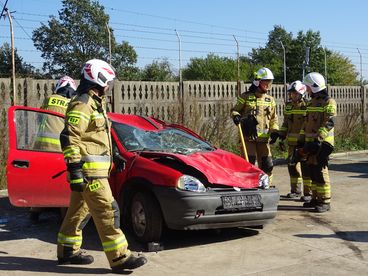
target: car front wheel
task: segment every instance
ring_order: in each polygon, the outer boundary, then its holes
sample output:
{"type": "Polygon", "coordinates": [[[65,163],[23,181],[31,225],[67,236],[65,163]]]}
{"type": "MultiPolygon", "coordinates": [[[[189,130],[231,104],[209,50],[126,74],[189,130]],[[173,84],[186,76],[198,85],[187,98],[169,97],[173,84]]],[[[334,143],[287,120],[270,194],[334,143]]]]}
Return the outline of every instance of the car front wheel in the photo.
{"type": "Polygon", "coordinates": [[[163,225],[163,221],[160,207],[156,199],[150,194],[146,192],[137,192],[134,196],[131,202],[130,209],[132,227],[134,234],[139,241],[144,242],[150,242],[159,241],[161,237],[163,225]]]}

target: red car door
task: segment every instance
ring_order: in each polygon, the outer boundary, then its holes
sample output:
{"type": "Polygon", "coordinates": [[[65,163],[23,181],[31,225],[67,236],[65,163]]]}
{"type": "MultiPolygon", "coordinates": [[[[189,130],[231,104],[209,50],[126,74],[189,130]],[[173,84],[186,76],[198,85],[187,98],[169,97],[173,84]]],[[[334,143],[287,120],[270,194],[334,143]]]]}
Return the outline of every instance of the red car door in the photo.
{"type": "Polygon", "coordinates": [[[66,178],[66,168],[61,150],[58,144],[58,138],[63,127],[64,117],[59,114],[35,108],[15,106],[9,108],[8,113],[9,145],[7,164],[7,183],[9,198],[12,204],[16,206],[27,207],[64,207],[68,206],[69,200],[69,187],[66,178]],[[40,133],[47,133],[48,137],[47,142],[53,143],[53,147],[45,147],[40,141],[46,137],[41,137],[40,133]]]}

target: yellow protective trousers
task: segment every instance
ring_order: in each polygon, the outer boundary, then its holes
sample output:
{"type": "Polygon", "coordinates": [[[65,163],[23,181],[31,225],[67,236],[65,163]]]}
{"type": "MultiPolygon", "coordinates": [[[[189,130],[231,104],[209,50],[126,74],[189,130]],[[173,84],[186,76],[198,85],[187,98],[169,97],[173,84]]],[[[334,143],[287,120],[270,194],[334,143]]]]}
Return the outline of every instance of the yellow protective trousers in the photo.
{"type": "Polygon", "coordinates": [[[318,165],[313,164],[309,165],[311,175],[312,183],[312,191],[313,195],[312,196],[317,202],[322,203],[330,203],[331,197],[331,188],[328,168],[327,166],[323,167],[319,165],[318,165]]]}
{"type": "Polygon", "coordinates": [[[290,163],[290,160],[297,146],[289,145],[288,154],[288,168],[290,179],[291,192],[294,193],[301,194],[302,190],[302,184],[303,186],[303,194],[306,196],[312,196],[312,181],[310,175],[309,167],[306,163],[305,161],[296,162],[290,163]]]}
{"type": "Polygon", "coordinates": [[[272,178],[273,164],[270,147],[268,143],[264,142],[246,141],[246,145],[248,157],[250,163],[255,164],[256,160],[257,160],[258,167],[263,170],[266,174],[268,174],[270,181],[270,185],[272,185],[272,178]]]}
{"type": "Polygon", "coordinates": [[[60,259],[72,256],[80,251],[82,240],[82,231],[91,216],[97,229],[105,253],[111,267],[114,267],[123,263],[129,257],[131,253],[128,249],[128,243],[123,232],[120,228],[120,213],[118,205],[113,196],[107,178],[99,179],[90,180],[83,192],[71,192],[70,205],[58,234],[57,247],[57,255],[60,259]]]}

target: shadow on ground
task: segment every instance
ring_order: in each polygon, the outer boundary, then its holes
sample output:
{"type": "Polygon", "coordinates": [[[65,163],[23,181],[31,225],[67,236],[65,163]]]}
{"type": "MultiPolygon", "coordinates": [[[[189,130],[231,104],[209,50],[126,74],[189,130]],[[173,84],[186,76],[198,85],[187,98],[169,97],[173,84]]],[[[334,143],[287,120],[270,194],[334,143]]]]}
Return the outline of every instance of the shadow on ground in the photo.
{"type": "MultiPolygon", "coordinates": [[[[78,266],[58,266],[56,261],[33,258],[21,257],[7,256],[3,256],[0,252],[0,270],[7,271],[22,271],[41,272],[66,275],[69,274],[91,274],[95,275],[100,274],[106,274],[111,273],[110,269],[97,268],[93,268],[85,266],[84,267],[78,266]]],[[[127,271],[127,275],[131,273],[131,271],[127,271]]]]}
{"type": "Polygon", "coordinates": [[[368,231],[338,231],[333,234],[324,234],[326,235],[320,234],[299,234],[295,235],[296,237],[305,238],[321,239],[322,238],[339,238],[343,240],[357,242],[368,242],[368,231]]]}
{"type": "Polygon", "coordinates": [[[330,164],[329,166],[329,170],[332,171],[339,171],[356,173],[360,173],[362,175],[355,175],[350,177],[359,178],[368,178],[368,162],[357,162],[355,163],[333,164],[330,164]]]}
{"type": "MultiPolygon", "coordinates": [[[[62,221],[61,220],[59,209],[53,208],[43,210],[39,217],[39,221],[35,222],[30,219],[30,215],[29,208],[21,208],[12,206],[6,196],[0,199],[0,217],[3,222],[0,222],[0,242],[5,241],[27,239],[31,238],[54,244],[56,249],[56,238],[62,221]]],[[[256,235],[260,232],[254,229],[244,228],[229,228],[231,229],[213,230],[179,231],[165,230],[158,250],[165,249],[165,250],[202,245],[227,241],[256,235]]],[[[102,247],[100,241],[96,228],[92,220],[90,221],[83,230],[83,243],[82,248],[86,250],[93,250],[102,251],[102,247]]],[[[150,245],[137,242],[129,231],[125,231],[129,244],[129,248],[134,251],[147,251],[150,245]]]]}

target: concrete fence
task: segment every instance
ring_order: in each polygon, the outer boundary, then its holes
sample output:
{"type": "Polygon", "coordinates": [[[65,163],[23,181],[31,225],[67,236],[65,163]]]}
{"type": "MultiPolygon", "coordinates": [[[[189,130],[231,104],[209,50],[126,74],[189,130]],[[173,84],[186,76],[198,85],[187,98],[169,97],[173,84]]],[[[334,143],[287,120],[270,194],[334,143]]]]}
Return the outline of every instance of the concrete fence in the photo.
{"type": "MultiPolygon", "coordinates": [[[[230,109],[235,104],[237,93],[237,82],[184,81],[180,86],[179,82],[138,82],[116,81],[111,95],[108,101],[108,109],[114,112],[121,113],[136,114],[155,117],[168,122],[181,123],[199,132],[212,121],[211,127],[220,128],[219,119],[229,122],[230,109]]],[[[328,86],[329,94],[337,101],[338,126],[342,126],[346,118],[357,117],[355,121],[363,119],[367,122],[368,108],[367,96],[368,87],[352,86],[328,86]]],[[[39,107],[45,97],[53,93],[55,85],[55,80],[39,80],[26,78],[16,80],[16,104],[34,107],[39,107]]],[[[7,126],[7,108],[11,105],[11,79],[0,79],[0,127],[1,139],[5,142],[7,138],[7,126]]],[[[277,105],[277,112],[281,120],[285,97],[284,86],[274,84],[270,93],[275,97],[277,105]]],[[[241,83],[240,91],[245,91],[251,84],[241,83]]],[[[0,147],[0,160],[4,158],[6,149],[0,147]]]]}

